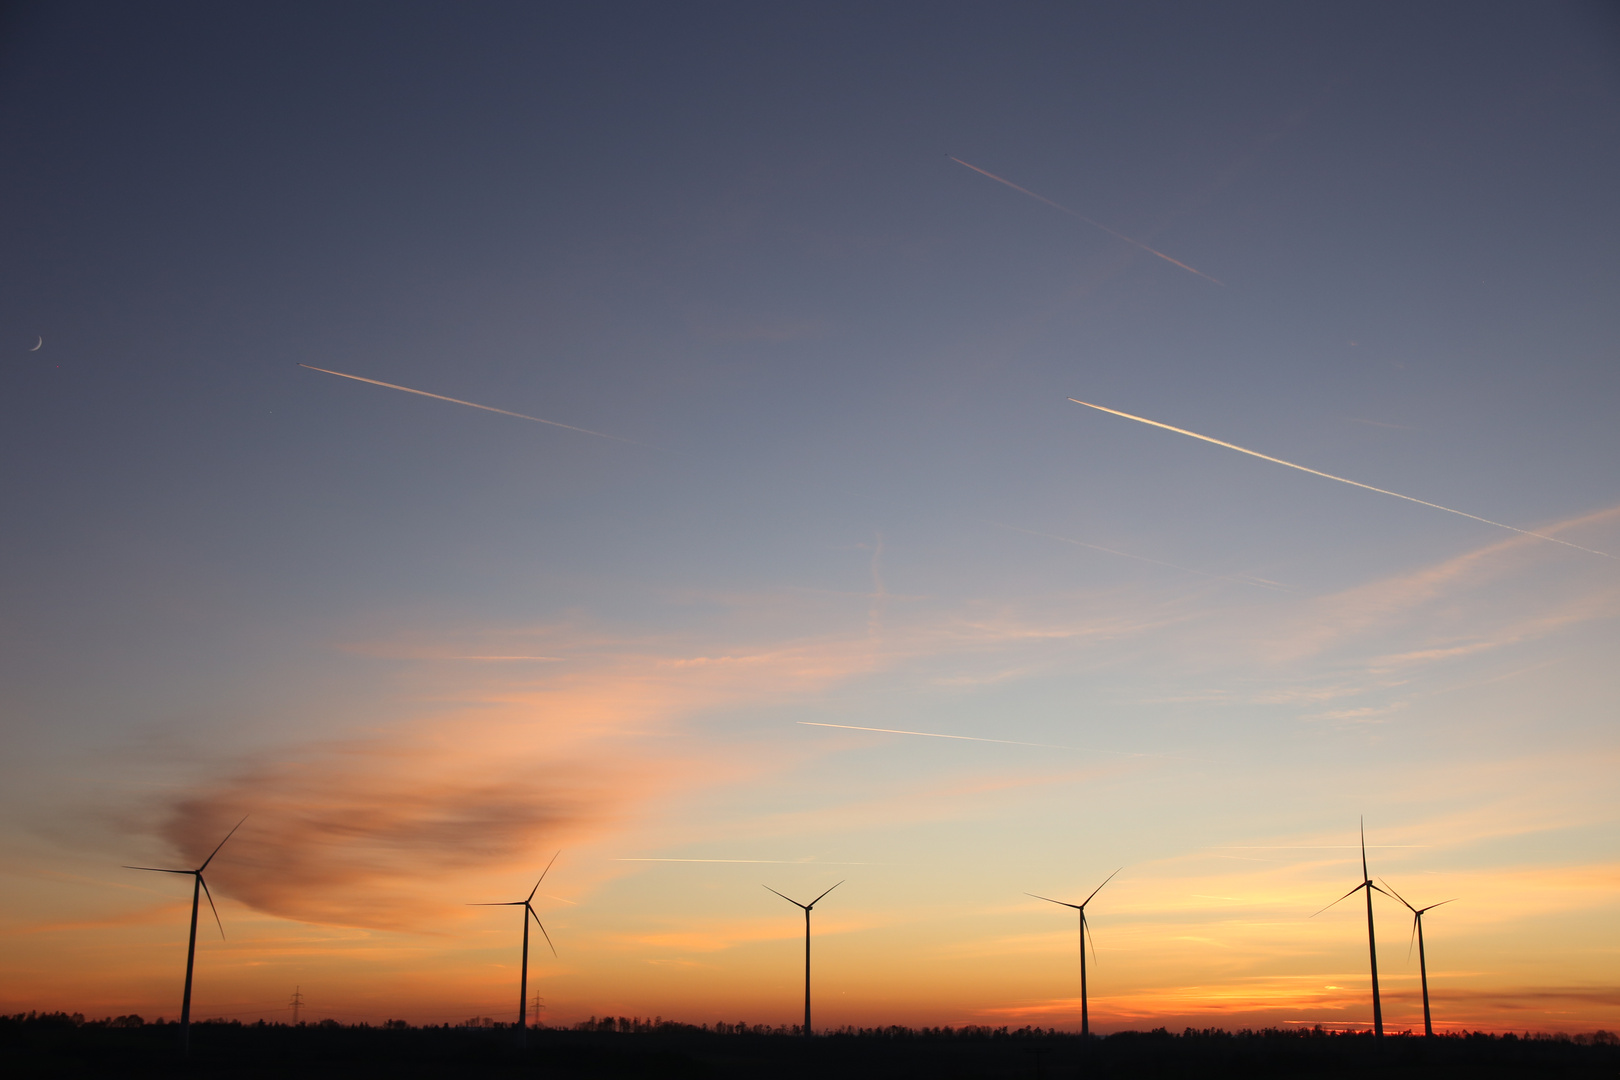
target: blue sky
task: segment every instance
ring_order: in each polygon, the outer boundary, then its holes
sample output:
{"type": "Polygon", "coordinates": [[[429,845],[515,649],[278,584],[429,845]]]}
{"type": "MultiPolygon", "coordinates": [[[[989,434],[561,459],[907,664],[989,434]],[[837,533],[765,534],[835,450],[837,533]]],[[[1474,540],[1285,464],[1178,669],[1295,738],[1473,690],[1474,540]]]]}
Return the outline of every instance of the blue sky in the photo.
{"type": "MultiPolygon", "coordinates": [[[[0,449],[5,848],[21,886],[5,920],[24,948],[8,981],[16,1008],[71,1006],[122,978],[106,1005],[163,1009],[171,902],[115,869],[134,858],[182,858],[250,812],[220,890],[272,953],[308,933],[392,933],[364,963],[443,965],[396,1003],[334,990],[333,1011],[478,1009],[483,960],[461,931],[420,944],[465,881],[506,889],[561,846],[579,965],[556,973],[556,1017],[636,1008],[669,1016],[775,999],[775,947],[796,931],[734,864],[637,864],[621,858],[759,858],[873,865],[871,890],[846,885],[849,1022],[1069,1021],[1063,933],[1018,894],[1081,887],[1120,864],[1141,963],[1099,1022],[1360,1017],[1356,1005],[1245,990],[1231,979],[1312,978],[1358,955],[1351,926],[1287,947],[1316,890],[1336,896],[1361,813],[1424,872],[1477,891],[1494,873],[1551,874],[1560,926],[1612,925],[1613,837],[1615,562],[1287,469],[1068,402],[1073,396],[1601,551],[1620,551],[1616,245],[1620,75],[1613,13],[1592,5],[926,5],[782,7],[78,4],[14,8],[0,58],[0,237],[0,449]],[[1287,932],[1171,906],[1218,929],[1156,936],[1170,897],[1224,897],[1222,853],[1263,846],[1315,855],[1243,887],[1287,932]],[[907,984],[938,943],[897,913],[959,880],[968,850],[996,863],[938,916],[971,963],[907,984]],[[66,909],[152,949],[101,961],[49,926],[66,909]],[[304,363],[614,435],[616,442],[313,372],[304,363]],[[1219,279],[1200,277],[950,161],[955,155],[1219,279]],[[1078,747],[1062,750],[806,727],[798,720],[1078,747]],[[1248,958],[1242,975],[1167,943],[1197,939],[1248,958]]],[[[1502,958],[1489,921],[1468,924],[1453,1014],[1508,1025],[1520,1000],[1584,1001],[1534,1024],[1612,1026],[1620,994],[1595,961],[1620,943],[1502,958]]],[[[229,978],[244,1011],[284,995],[245,945],[229,978]]]]}

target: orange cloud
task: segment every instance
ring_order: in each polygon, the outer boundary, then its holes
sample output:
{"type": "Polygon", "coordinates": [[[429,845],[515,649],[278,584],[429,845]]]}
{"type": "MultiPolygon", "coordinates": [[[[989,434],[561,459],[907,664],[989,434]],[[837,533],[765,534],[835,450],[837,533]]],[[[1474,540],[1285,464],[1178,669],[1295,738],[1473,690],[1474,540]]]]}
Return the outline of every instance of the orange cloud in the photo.
{"type": "Polygon", "coordinates": [[[247,765],[224,782],[177,799],[163,834],[181,852],[205,852],[217,841],[218,823],[233,813],[249,812],[249,821],[215,863],[215,888],[261,911],[310,922],[396,928],[416,925],[443,912],[437,904],[424,908],[422,884],[443,882],[464,871],[511,863],[518,853],[534,853],[602,823],[615,809],[631,776],[560,759],[530,775],[534,760],[502,763],[480,754],[449,761],[427,746],[402,747],[378,740],[310,747],[292,756],[247,765]]]}
{"type": "Polygon", "coordinates": [[[408,640],[349,646],[353,651],[413,659],[404,679],[418,699],[458,702],[384,732],[263,751],[223,765],[221,778],[169,799],[160,836],[194,866],[242,813],[250,817],[209,871],[216,890],[266,913],[315,923],[397,929],[431,926],[457,913],[473,877],[499,871],[518,879],[545,856],[625,824],[638,805],[685,788],[731,782],[782,766],[786,752],[780,747],[735,748],[681,740],[688,719],[707,710],[801,699],[859,675],[944,653],[994,652],[1005,647],[1130,633],[1137,624],[1122,619],[1090,624],[1024,624],[1003,615],[970,620],[919,620],[876,641],[859,631],[757,646],[675,650],[652,640],[620,640],[558,628],[484,634],[446,646],[408,640]],[[447,656],[562,656],[563,662],[534,665],[445,664],[447,656]]]}

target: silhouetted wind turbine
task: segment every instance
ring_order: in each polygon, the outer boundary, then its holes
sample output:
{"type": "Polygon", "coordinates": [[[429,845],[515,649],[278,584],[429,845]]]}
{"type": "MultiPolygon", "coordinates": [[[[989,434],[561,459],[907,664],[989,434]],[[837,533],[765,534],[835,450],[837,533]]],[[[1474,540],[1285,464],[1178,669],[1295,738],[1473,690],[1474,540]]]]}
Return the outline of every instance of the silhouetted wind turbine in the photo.
{"type": "Polygon", "coordinates": [[[1384,881],[1385,889],[1411,911],[1414,916],[1414,930],[1420,961],[1420,972],[1426,1036],[1433,1037],[1428,989],[1426,975],[1426,962],[1422,929],[1422,917],[1424,913],[1446,903],[1453,902],[1454,898],[1429,905],[1420,909],[1414,907],[1384,881]]]}
{"type": "MultiPolygon", "coordinates": [[[[1085,908],[1095,896],[1123,867],[1110,874],[1080,905],[1058,901],[1036,894],[1025,894],[1033,897],[1077,910],[1079,917],[1081,980],[1082,1036],[1089,1036],[1087,972],[1085,957],[1086,940],[1089,930],[1085,914],[1085,908]]],[[[1092,945],[1095,954],[1094,939],[1092,945]]]]}
{"type": "Polygon", "coordinates": [[[193,870],[127,866],[123,868],[194,876],[194,886],[185,981],[184,986],[180,1030],[183,1055],[189,1055],[189,1027],[199,903],[200,895],[207,895],[223,940],[224,936],[222,924],[202,873],[217,853],[246,819],[246,814],[210,854],[199,867],[193,870]]]}
{"type": "Polygon", "coordinates": [[[811,1025],[810,934],[810,914],[815,904],[844,882],[840,881],[807,904],[800,903],[767,886],[761,886],[804,910],[806,923],[805,966],[805,1002],[803,1034],[808,1038],[812,1033],[811,1025]]]}
{"type": "Polygon", "coordinates": [[[467,906],[519,906],[524,907],[519,1009],[517,1023],[521,1037],[526,1037],[527,999],[527,977],[529,942],[529,918],[532,916],[556,957],[556,951],[541,921],[532,906],[532,899],[560,853],[560,849],[547,866],[526,899],[521,901],[481,903],[467,906]]]}
{"type": "Polygon", "coordinates": [[[1368,874],[1365,847],[1364,818],[1361,829],[1361,851],[1363,874],[1363,881],[1343,896],[1312,915],[1312,919],[1360,890],[1366,890],[1366,906],[1371,974],[1373,1012],[1375,1037],[1382,1039],[1383,1028],[1378,980],[1373,915],[1371,896],[1373,891],[1384,892],[1370,878],[1368,874]]]}

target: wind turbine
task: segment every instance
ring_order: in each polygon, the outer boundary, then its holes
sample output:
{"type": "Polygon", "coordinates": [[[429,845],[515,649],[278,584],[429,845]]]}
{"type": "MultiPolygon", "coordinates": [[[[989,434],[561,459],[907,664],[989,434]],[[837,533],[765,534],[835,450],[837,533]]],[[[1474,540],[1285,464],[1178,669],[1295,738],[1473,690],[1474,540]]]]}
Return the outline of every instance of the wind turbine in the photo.
{"type": "Polygon", "coordinates": [[[844,882],[840,881],[807,904],[800,903],[767,886],[761,886],[805,911],[806,924],[805,961],[805,1001],[803,1034],[807,1037],[811,1036],[810,943],[810,914],[815,904],[844,882]]]}
{"type": "Polygon", "coordinates": [[[182,1056],[189,1055],[190,1012],[199,904],[200,895],[207,895],[223,941],[224,937],[222,924],[202,873],[217,853],[246,819],[246,814],[210,854],[197,869],[176,869],[127,866],[123,868],[194,876],[193,902],[191,914],[188,950],[180,1026],[182,1056]]]}
{"type": "Polygon", "coordinates": [[[1366,905],[1372,992],[1372,1000],[1375,1037],[1380,1039],[1384,1036],[1378,980],[1373,915],[1371,897],[1372,891],[1385,892],[1373,882],[1368,874],[1365,847],[1364,818],[1361,828],[1361,853],[1363,873],[1363,881],[1343,896],[1312,915],[1312,919],[1360,890],[1366,890],[1366,905]]]}
{"type": "Polygon", "coordinates": [[[556,957],[556,951],[541,921],[532,906],[532,899],[560,853],[560,849],[550,861],[528,896],[521,901],[481,903],[467,906],[519,906],[524,907],[519,1009],[517,1023],[521,1036],[526,1038],[528,954],[529,950],[529,918],[532,916],[556,957]]]}
{"type": "Polygon", "coordinates": [[[1426,962],[1421,920],[1424,913],[1446,903],[1453,902],[1456,898],[1432,904],[1420,909],[1414,907],[1401,896],[1385,881],[1383,883],[1387,892],[1398,900],[1414,914],[1414,931],[1420,959],[1420,970],[1426,1037],[1432,1037],[1433,1033],[1426,973],[1426,962]]]}
{"type": "MultiPolygon", "coordinates": [[[[1088,996],[1087,991],[1087,971],[1085,957],[1085,948],[1088,931],[1085,908],[1095,896],[1123,867],[1110,874],[1080,905],[1058,901],[1036,894],[1024,894],[1077,910],[1079,917],[1081,985],[1082,1036],[1089,1036],[1088,996]]],[[[1093,940],[1093,952],[1095,955],[1094,938],[1093,940]]]]}

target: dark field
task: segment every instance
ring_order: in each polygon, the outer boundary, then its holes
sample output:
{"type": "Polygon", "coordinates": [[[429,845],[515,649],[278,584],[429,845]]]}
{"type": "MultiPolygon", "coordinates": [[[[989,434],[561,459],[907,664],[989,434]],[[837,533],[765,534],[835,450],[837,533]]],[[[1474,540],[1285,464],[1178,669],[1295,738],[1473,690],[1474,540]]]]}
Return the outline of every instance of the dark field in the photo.
{"type": "Polygon", "coordinates": [[[875,1029],[824,1035],[808,1041],[792,1034],[725,1026],[718,1031],[673,1024],[639,1024],[623,1032],[610,1020],[591,1030],[531,1030],[523,1047],[511,1028],[480,1028],[195,1023],[189,1060],[178,1057],[178,1025],[94,1022],[58,1015],[0,1017],[0,1069],[14,1077],[192,1076],[205,1077],[818,1077],[917,1077],[972,1078],[1381,1076],[1394,1077],[1620,1077],[1620,1046],[1606,1033],[1580,1039],[1478,1035],[1390,1036],[1380,1046],[1368,1035],[1298,1031],[1147,1033],[1129,1032],[1083,1040],[1078,1036],[1034,1029],[875,1029]]]}

